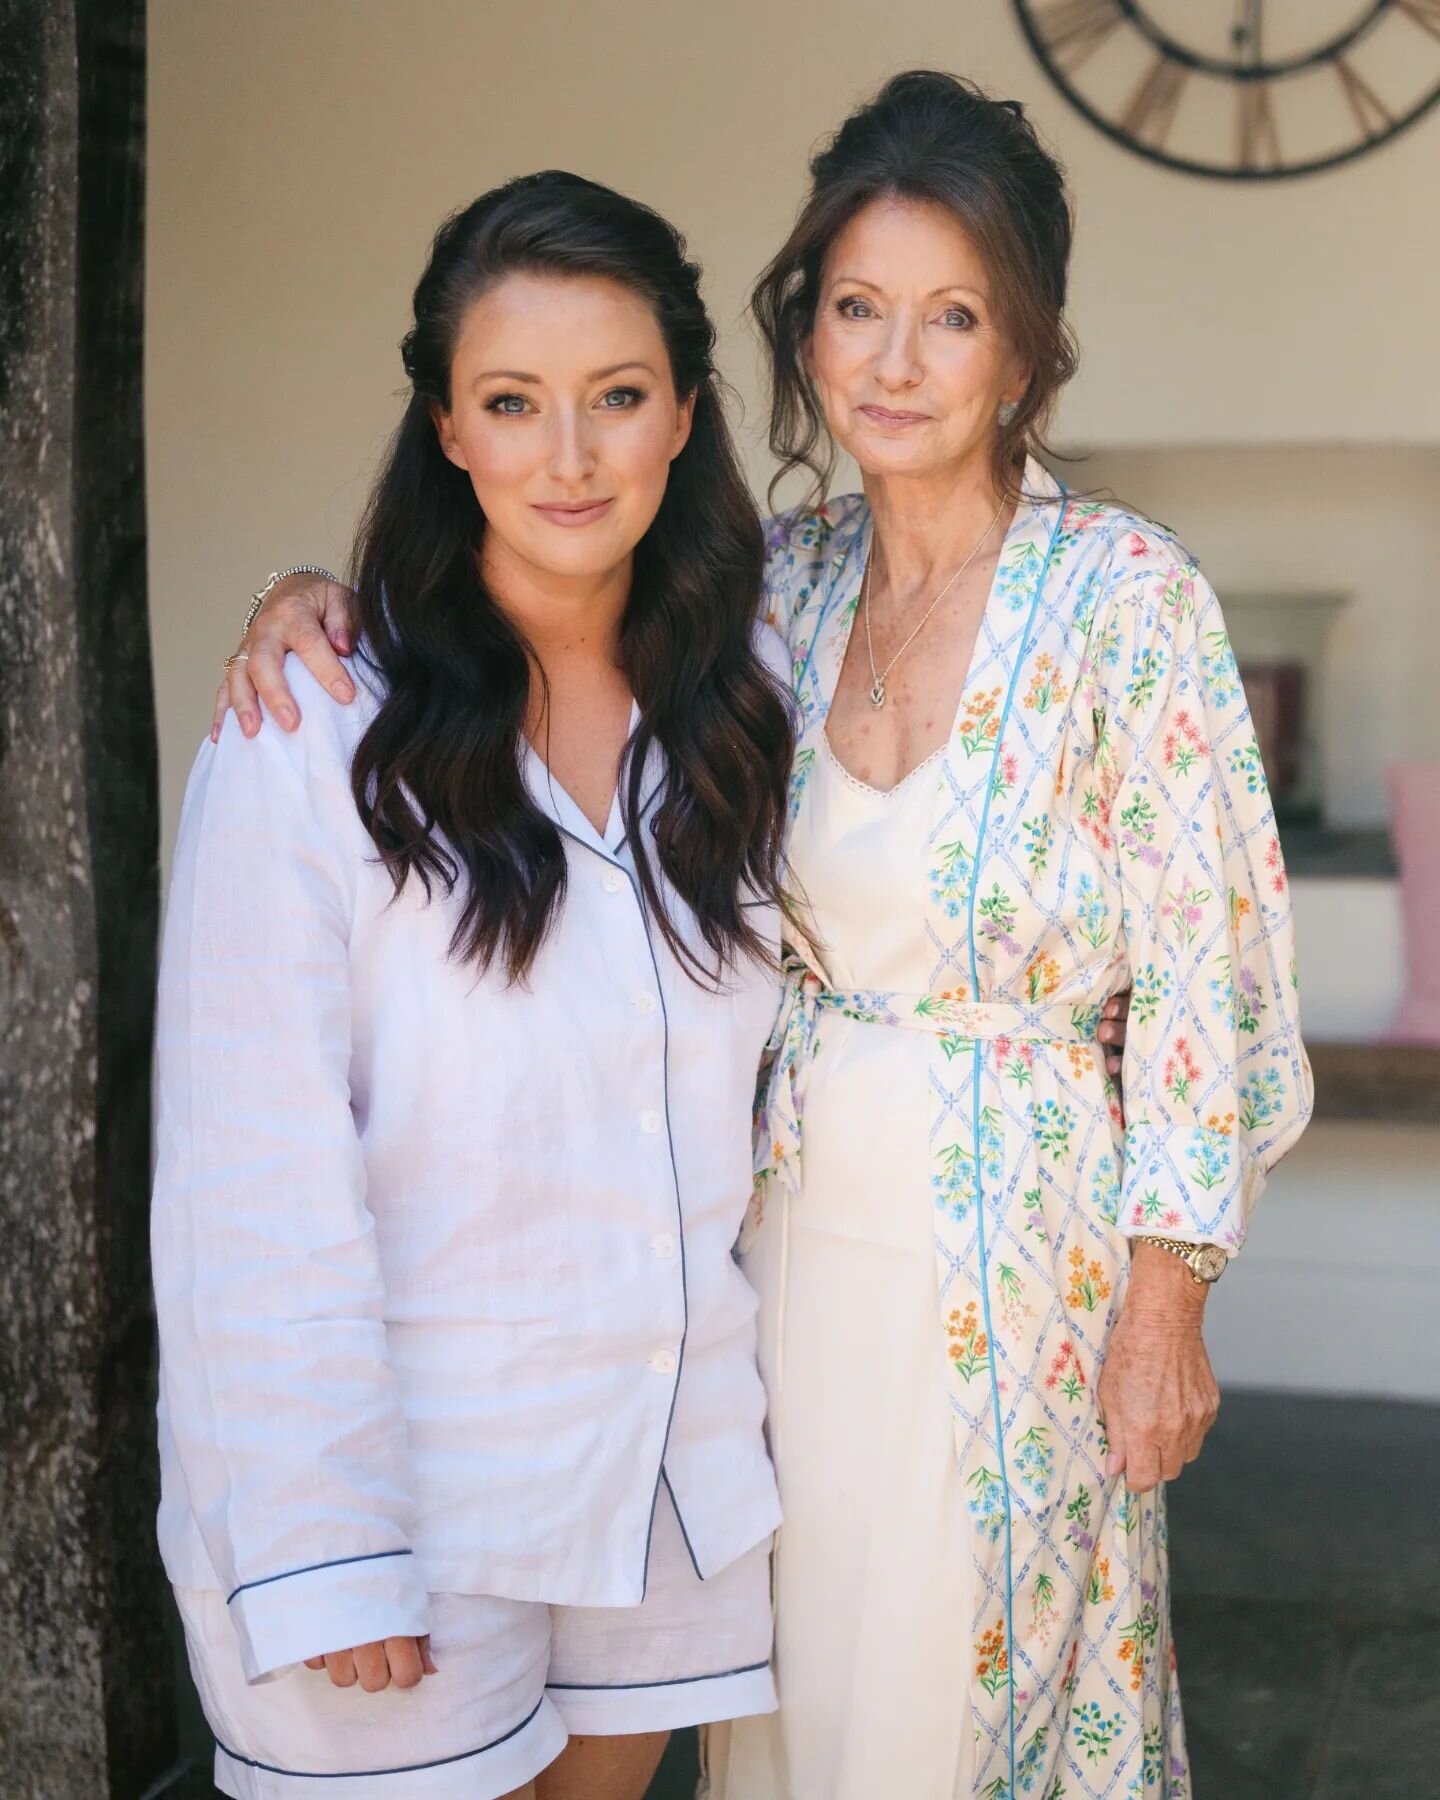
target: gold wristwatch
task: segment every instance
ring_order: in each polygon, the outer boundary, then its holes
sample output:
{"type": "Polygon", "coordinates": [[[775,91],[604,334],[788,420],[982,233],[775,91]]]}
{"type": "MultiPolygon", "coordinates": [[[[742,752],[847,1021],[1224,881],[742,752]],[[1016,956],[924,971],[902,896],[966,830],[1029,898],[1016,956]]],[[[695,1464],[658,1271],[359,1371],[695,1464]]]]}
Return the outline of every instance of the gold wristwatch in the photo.
{"type": "Polygon", "coordinates": [[[1205,1243],[1195,1243],[1153,1235],[1138,1236],[1134,1241],[1154,1246],[1180,1258],[1190,1268],[1194,1281],[1199,1285],[1210,1285],[1217,1281],[1226,1269],[1229,1259],[1227,1252],[1221,1246],[1205,1243]]]}

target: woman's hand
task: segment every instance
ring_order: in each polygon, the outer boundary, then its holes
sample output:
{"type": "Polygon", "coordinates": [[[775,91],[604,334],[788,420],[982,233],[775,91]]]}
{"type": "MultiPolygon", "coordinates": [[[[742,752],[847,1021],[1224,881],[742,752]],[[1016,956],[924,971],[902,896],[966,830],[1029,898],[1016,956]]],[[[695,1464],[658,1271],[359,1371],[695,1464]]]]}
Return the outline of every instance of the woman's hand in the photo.
{"type": "Polygon", "coordinates": [[[403,1689],[416,1688],[425,1675],[438,1673],[429,1648],[429,1637],[396,1637],[306,1659],[305,1667],[314,1670],[327,1669],[332,1685],[347,1689],[357,1683],[367,1692],[379,1692],[392,1684],[403,1689]]]}
{"type": "Polygon", "coordinates": [[[1097,1033],[1099,1041],[1105,1046],[1104,1065],[1107,1073],[1119,1086],[1123,1063],[1123,1055],[1132,990],[1128,989],[1111,996],[1104,1005],[1097,1033]]]}
{"type": "Polygon", "coordinates": [[[353,648],[352,592],[343,585],[307,574],[290,576],[271,590],[239,648],[243,659],[233,663],[217,693],[211,736],[216,742],[227,710],[233,707],[245,737],[253,737],[261,727],[260,699],[285,730],[293,730],[299,725],[299,709],[284,676],[283,665],[287,650],[296,650],[315,678],[344,705],[354,699],[354,685],[337,658],[353,648]]]}
{"type": "Polygon", "coordinates": [[[1110,1448],[1104,1470],[1107,1478],[1124,1473],[1129,1490],[1143,1493],[1179,1475],[1185,1463],[1195,1460],[1218,1412],[1220,1395],[1201,1334],[1208,1287],[1197,1284],[1182,1259],[1153,1245],[1135,1243],[1127,1298],[1112,1332],[1097,1390],[1097,1400],[1110,1448]]]}

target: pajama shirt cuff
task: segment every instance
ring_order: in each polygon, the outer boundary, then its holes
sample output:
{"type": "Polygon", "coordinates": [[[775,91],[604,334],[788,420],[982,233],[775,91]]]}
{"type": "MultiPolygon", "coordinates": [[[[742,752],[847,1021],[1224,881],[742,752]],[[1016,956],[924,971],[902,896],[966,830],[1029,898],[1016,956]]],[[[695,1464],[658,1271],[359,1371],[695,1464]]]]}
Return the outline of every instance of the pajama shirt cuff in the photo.
{"type": "Polygon", "coordinates": [[[1265,1184],[1264,1166],[1250,1154],[1231,1126],[1155,1127],[1141,1120],[1128,1127],[1125,1146],[1125,1171],[1117,1225],[1128,1238],[1150,1234],[1221,1246],[1233,1256],[1243,1247],[1249,1215],[1265,1184]]]}
{"type": "Polygon", "coordinates": [[[428,1631],[428,1595],[420,1565],[409,1551],[367,1555],[311,1566],[242,1585],[228,1597],[229,1612],[238,1637],[245,1679],[252,1684],[270,1680],[304,1659],[398,1636],[424,1636],[428,1631]]]}

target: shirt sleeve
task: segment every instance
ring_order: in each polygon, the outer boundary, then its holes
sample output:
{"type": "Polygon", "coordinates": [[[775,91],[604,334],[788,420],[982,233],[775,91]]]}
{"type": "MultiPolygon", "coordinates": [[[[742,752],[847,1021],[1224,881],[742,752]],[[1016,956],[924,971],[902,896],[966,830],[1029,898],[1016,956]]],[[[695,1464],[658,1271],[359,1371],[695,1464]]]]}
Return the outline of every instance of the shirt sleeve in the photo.
{"type": "Polygon", "coordinates": [[[1297,981],[1287,878],[1253,725],[1216,596],[1185,553],[1161,537],[1131,535],[1099,661],[1095,803],[1114,841],[1133,994],[1123,1068],[1127,1120],[1120,1225],[1129,1235],[1151,1232],[1238,1250],[1268,1172],[1298,1137],[1310,1115],[1314,1091],[1299,1029],[1297,981]]]}
{"type": "Polygon", "coordinates": [[[386,1351],[385,1292],[349,1086],[351,1023],[348,944],[358,858],[346,759],[338,754],[332,704],[316,686],[294,737],[270,724],[249,744],[229,716],[217,746],[203,746],[186,794],[166,922],[158,1014],[158,1160],[152,1212],[152,1247],[165,1402],[187,1500],[229,1601],[248,1679],[259,1680],[305,1657],[427,1629],[424,1581],[411,1551],[411,1498],[402,1407],[386,1351]]]}

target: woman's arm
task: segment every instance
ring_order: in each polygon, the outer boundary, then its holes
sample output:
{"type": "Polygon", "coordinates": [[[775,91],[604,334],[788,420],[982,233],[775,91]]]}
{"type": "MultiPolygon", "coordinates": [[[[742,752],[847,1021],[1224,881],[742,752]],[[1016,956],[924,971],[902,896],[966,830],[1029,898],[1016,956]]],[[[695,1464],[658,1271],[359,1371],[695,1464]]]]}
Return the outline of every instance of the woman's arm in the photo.
{"type": "MultiPolygon", "coordinates": [[[[1290,908],[1278,838],[1248,710],[1215,595],[1183,552],[1158,534],[1132,536],[1110,616],[1113,661],[1101,684],[1095,782],[1118,864],[1133,992],[1124,1060],[1127,1124],[1120,1226],[1133,1239],[1156,1235],[1238,1251],[1268,1171],[1298,1136],[1312,1108],[1310,1074],[1299,1035],[1290,908]]],[[[1114,1473],[1124,1468],[1133,1488],[1171,1477],[1196,1454],[1219,1400],[1200,1332],[1205,1296],[1182,1259],[1137,1242],[1127,1303],[1112,1337],[1101,1387],[1114,1473]]]]}
{"type": "Polygon", "coordinates": [[[387,1356],[385,1289],[350,1096],[351,1014],[348,942],[360,857],[344,833],[355,823],[337,711],[301,670],[292,670],[311,716],[298,735],[270,731],[247,747],[233,724],[201,751],[187,792],[167,913],[158,1023],[158,1155],[152,1237],[164,1409],[189,1504],[226,1594],[250,1679],[311,1657],[426,1632],[426,1585],[411,1551],[412,1502],[403,1409],[387,1356]]]}
{"type": "Polygon", "coordinates": [[[238,648],[217,693],[211,731],[211,743],[218,742],[226,713],[233,708],[244,737],[255,737],[262,727],[261,701],[285,731],[294,731],[300,723],[300,709],[284,673],[285,656],[293,649],[321,686],[343,705],[353,701],[355,688],[339,658],[354,649],[353,593],[341,583],[305,572],[287,577],[270,591],[238,648]]]}

